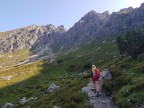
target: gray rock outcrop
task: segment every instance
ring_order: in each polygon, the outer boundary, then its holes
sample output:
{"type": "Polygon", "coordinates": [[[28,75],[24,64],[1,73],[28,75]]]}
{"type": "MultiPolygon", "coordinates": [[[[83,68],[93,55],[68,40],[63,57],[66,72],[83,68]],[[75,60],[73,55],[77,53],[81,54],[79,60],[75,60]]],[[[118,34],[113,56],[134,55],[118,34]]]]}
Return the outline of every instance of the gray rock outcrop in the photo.
{"type": "Polygon", "coordinates": [[[11,103],[7,103],[1,108],[14,108],[14,105],[11,103]]]}
{"type": "Polygon", "coordinates": [[[55,90],[59,88],[59,86],[58,86],[54,83],[53,83],[48,87],[47,92],[50,93],[55,90]]]}
{"type": "Polygon", "coordinates": [[[29,101],[32,100],[36,100],[38,98],[36,97],[32,97],[28,99],[25,98],[27,97],[22,97],[24,98],[20,99],[20,104],[23,105],[29,101]]]}
{"type": "Polygon", "coordinates": [[[64,26],[55,27],[54,25],[50,24],[51,25],[41,26],[33,25],[31,26],[18,29],[9,31],[7,32],[3,32],[5,33],[0,34],[0,53],[9,52],[11,52],[26,48],[30,49],[33,48],[31,49],[36,49],[40,48],[40,47],[45,45],[50,46],[53,42],[53,36],[54,38],[59,36],[65,32],[64,26]]]}
{"type": "Polygon", "coordinates": [[[112,75],[110,73],[108,69],[104,69],[101,73],[101,79],[106,80],[111,80],[112,79],[112,75]]]}
{"type": "Polygon", "coordinates": [[[20,104],[22,104],[22,105],[26,103],[27,101],[26,97],[25,97],[21,99],[20,100],[20,104]]]}

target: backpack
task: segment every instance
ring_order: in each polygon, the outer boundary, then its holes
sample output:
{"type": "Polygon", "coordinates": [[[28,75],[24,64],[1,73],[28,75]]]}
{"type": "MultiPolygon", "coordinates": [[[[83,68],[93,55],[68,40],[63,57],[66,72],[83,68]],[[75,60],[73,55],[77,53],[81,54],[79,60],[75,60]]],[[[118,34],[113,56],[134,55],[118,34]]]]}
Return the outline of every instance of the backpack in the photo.
{"type": "Polygon", "coordinates": [[[92,79],[93,75],[93,72],[91,70],[90,72],[90,76],[92,79]]]}
{"type": "Polygon", "coordinates": [[[100,76],[100,70],[98,68],[94,70],[93,78],[94,78],[98,79],[100,76]]]}

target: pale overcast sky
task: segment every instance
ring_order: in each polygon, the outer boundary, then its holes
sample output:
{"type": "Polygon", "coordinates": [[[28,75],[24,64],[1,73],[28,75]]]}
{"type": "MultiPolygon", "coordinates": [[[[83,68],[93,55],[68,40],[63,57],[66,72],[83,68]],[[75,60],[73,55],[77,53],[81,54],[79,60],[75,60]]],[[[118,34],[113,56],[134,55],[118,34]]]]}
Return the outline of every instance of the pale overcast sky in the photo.
{"type": "Polygon", "coordinates": [[[135,8],[140,6],[140,4],[144,2],[144,0],[1,0],[0,5],[0,31],[7,31],[12,29],[19,28],[26,26],[33,25],[31,24],[42,25],[53,24],[56,26],[60,25],[64,25],[66,29],[68,29],[73,26],[75,22],[76,22],[87,13],[92,10],[101,13],[108,10],[110,13],[119,11],[120,9],[129,7],[130,6],[134,7],[135,8]]]}

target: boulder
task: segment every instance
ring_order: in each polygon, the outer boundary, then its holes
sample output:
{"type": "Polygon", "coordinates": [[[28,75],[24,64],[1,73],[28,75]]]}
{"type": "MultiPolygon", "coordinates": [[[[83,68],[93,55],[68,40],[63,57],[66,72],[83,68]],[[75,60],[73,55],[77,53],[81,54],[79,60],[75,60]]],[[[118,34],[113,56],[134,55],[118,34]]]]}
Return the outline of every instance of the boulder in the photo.
{"type": "Polygon", "coordinates": [[[22,97],[24,98],[20,99],[20,104],[24,105],[27,101],[26,97],[22,97]]]}
{"type": "Polygon", "coordinates": [[[36,100],[38,98],[36,97],[32,97],[28,99],[25,98],[27,97],[22,97],[24,98],[20,99],[20,104],[24,105],[25,103],[31,100],[36,100]]]}
{"type": "Polygon", "coordinates": [[[106,69],[102,71],[101,74],[101,79],[107,80],[111,80],[112,78],[112,77],[108,69],[106,69]]]}
{"type": "Polygon", "coordinates": [[[55,106],[52,108],[61,108],[56,106],[55,106]]]}
{"type": "Polygon", "coordinates": [[[59,86],[58,86],[54,83],[53,83],[48,87],[47,92],[50,93],[55,90],[59,88],[59,86]]]}
{"type": "Polygon", "coordinates": [[[5,108],[14,108],[14,105],[11,103],[7,103],[2,107],[5,108]]]}
{"type": "Polygon", "coordinates": [[[87,87],[83,87],[82,89],[82,93],[83,93],[87,94],[89,98],[92,98],[97,95],[93,92],[92,93],[92,89],[94,89],[93,83],[91,82],[92,83],[88,83],[87,87]]]}

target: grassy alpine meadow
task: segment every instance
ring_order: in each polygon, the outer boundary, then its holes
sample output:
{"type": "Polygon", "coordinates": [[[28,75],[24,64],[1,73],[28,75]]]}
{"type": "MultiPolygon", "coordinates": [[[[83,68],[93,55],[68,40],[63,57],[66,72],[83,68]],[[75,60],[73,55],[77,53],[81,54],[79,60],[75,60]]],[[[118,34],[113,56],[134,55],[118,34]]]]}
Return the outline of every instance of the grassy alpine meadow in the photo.
{"type": "Polygon", "coordinates": [[[28,49],[24,49],[14,52],[7,53],[3,54],[0,54],[0,69],[2,67],[6,67],[7,68],[11,66],[16,65],[18,63],[22,62],[26,60],[30,57],[31,54],[28,49]]]}
{"type": "Polygon", "coordinates": [[[81,89],[86,86],[89,81],[88,76],[81,76],[78,74],[89,68],[91,64],[96,64],[101,70],[105,68],[109,69],[113,77],[113,79],[109,81],[106,81],[103,87],[107,95],[111,95],[120,108],[130,108],[132,107],[137,108],[141,104],[143,104],[144,97],[144,93],[143,89],[144,85],[144,55],[140,55],[137,60],[133,60],[127,57],[120,57],[118,49],[114,40],[112,41],[103,40],[97,44],[93,42],[89,45],[82,46],[75,49],[71,49],[69,52],[59,53],[55,58],[55,62],[49,63],[50,60],[40,61],[35,62],[31,64],[18,66],[16,67],[12,67],[6,70],[2,68],[0,74],[0,104],[1,106],[8,102],[13,103],[16,107],[21,108],[29,107],[38,108],[52,108],[55,106],[65,108],[90,108],[92,107],[88,102],[87,96],[81,92],[81,89]],[[51,83],[55,83],[60,89],[56,90],[49,94],[47,93],[47,89],[51,83]],[[38,98],[33,100],[32,100],[23,105],[19,105],[19,100],[24,97],[29,98],[34,97],[38,98]],[[10,78],[10,80],[6,80],[6,78],[10,78]]]}
{"type": "Polygon", "coordinates": [[[1,84],[0,94],[1,96],[0,101],[0,105],[4,105],[6,102],[10,102],[14,104],[15,104],[16,107],[24,107],[28,106],[40,108],[47,107],[53,107],[54,105],[61,106],[65,107],[66,108],[69,106],[67,105],[74,106],[79,106],[83,107],[86,106],[91,107],[87,104],[83,104],[88,100],[86,100],[86,96],[82,93],[81,92],[81,88],[87,85],[88,79],[75,74],[69,74],[65,72],[59,67],[54,63],[48,65],[48,61],[39,61],[32,64],[16,67],[15,67],[11,70],[7,70],[0,75],[3,76],[12,76],[11,80],[5,80],[1,79],[1,84]],[[51,94],[47,94],[47,89],[51,83],[55,83],[56,85],[60,86],[58,90],[57,90],[51,94]],[[19,100],[24,97],[28,98],[33,97],[37,97],[37,100],[31,101],[24,105],[19,105],[19,100]]]}
{"type": "Polygon", "coordinates": [[[80,73],[87,69],[87,67],[91,65],[91,64],[95,64],[100,67],[102,68],[100,69],[107,67],[112,62],[113,63],[114,58],[119,55],[116,46],[114,42],[108,42],[104,41],[99,44],[92,43],[91,45],[81,47],[76,50],[71,50],[71,52],[66,52],[62,54],[60,54],[55,57],[55,61],[49,64],[49,60],[42,61],[38,61],[31,64],[18,66],[16,67],[10,67],[12,68],[6,70],[2,68],[0,74],[0,93],[1,97],[0,100],[0,104],[1,106],[8,102],[12,103],[17,107],[25,107],[43,108],[45,107],[49,108],[53,108],[53,106],[56,106],[64,108],[91,108],[92,106],[88,104],[88,100],[86,95],[81,92],[81,89],[86,86],[89,81],[89,80],[88,76],[80,76],[79,73],[80,73]],[[59,86],[59,89],[54,91],[50,94],[47,93],[47,88],[51,85],[49,84],[54,83],[59,86]],[[19,104],[20,99],[24,97],[28,98],[33,97],[37,97],[37,99],[36,100],[32,100],[27,103],[23,105],[19,104]],[[110,59],[111,61],[110,63],[109,61],[110,59]],[[9,78],[9,80],[6,79],[9,78]]]}
{"type": "Polygon", "coordinates": [[[18,108],[24,108],[28,107],[37,108],[52,108],[55,106],[65,108],[92,108],[92,106],[88,103],[88,99],[86,95],[81,92],[81,89],[86,86],[89,81],[89,75],[85,76],[81,76],[78,74],[90,68],[91,64],[96,64],[102,71],[105,67],[109,69],[112,75],[113,79],[109,81],[105,81],[103,88],[108,96],[112,96],[114,102],[117,103],[119,108],[132,108],[130,107],[136,108],[143,104],[144,96],[144,80],[143,82],[144,76],[144,54],[140,55],[136,60],[124,56],[120,56],[118,49],[114,40],[112,41],[103,40],[98,43],[91,42],[91,44],[76,48],[66,52],[60,53],[55,57],[55,61],[49,63],[49,59],[42,61],[38,61],[30,64],[12,67],[7,69],[3,68],[0,69],[0,105],[2,106],[8,102],[12,103],[18,108]],[[59,88],[51,93],[47,93],[47,89],[51,83],[55,83],[59,88]],[[29,98],[33,97],[37,99],[31,100],[23,105],[19,104],[20,99],[24,97],[29,98]]]}

